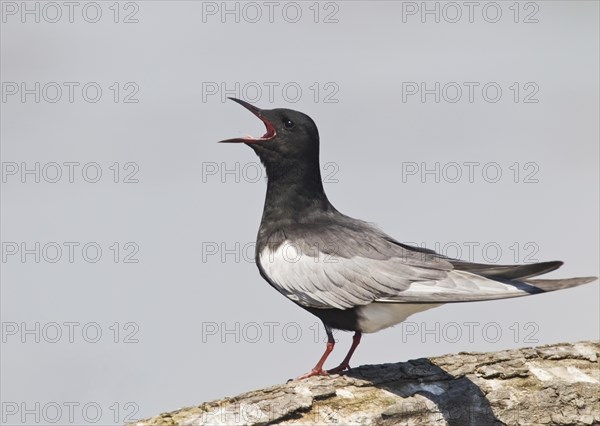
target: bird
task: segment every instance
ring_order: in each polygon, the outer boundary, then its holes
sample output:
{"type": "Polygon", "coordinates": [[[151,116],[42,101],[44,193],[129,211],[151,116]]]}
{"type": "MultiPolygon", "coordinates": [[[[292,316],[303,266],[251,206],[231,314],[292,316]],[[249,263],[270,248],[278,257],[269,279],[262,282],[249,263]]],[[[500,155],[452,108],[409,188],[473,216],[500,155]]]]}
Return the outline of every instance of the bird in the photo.
{"type": "Polygon", "coordinates": [[[563,261],[550,261],[528,264],[506,265],[474,263],[447,257],[426,248],[410,246],[391,237],[371,223],[344,215],[332,205],[325,193],[321,177],[319,155],[320,139],[316,123],[307,114],[286,108],[262,109],[240,99],[228,98],[249,110],[265,124],[266,132],[260,137],[249,136],[226,139],[220,143],[244,143],[256,153],[266,170],[267,186],[264,206],[255,248],[255,261],[261,276],[275,289],[297,305],[318,317],[323,323],[327,337],[326,349],[314,368],[297,379],[340,373],[350,369],[350,361],[364,333],[373,333],[403,322],[411,315],[449,303],[482,301],[518,297],[570,288],[595,281],[597,277],[581,277],[565,279],[532,279],[537,276],[559,269],[563,261]],[[350,349],[338,367],[327,370],[323,367],[335,344],[333,330],[354,332],[350,349]]]}

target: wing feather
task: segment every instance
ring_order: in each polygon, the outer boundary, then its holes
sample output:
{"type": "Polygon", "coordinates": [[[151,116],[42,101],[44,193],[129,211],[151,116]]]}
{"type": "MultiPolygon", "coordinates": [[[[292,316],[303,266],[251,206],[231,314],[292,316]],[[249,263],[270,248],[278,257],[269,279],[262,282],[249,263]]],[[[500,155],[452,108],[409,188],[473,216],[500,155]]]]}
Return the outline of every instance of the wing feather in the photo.
{"type": "Polygon", "coordinates": [[[563,264],[558,261],[526,265],[487,265],[446,258],[430,250],[405,245],[391,238],[370,224],[343,216],[337,216],[335,221],[328,220],[289,224],[275,229],[269,235],[261,228],[257,250],[257,263],[261,273],[271,285],[287,297],[305,307],[324,309],[346,309],[368,305],[374,302],[416,304],[436,304],[488,300],[516,297],[580,285],[592,281],[594,277],[560,280],[529,280],[529,278],[551,271],[563,264]]]}
{"type": "Polygon", "coordinates": [[[320,228],[308,226],[301,227],[301,231],[292,228],[276,234],[287,236],[284,241],[268,240],[261,248],[257,247],[257,262],[261,271],[271,284],[287,297],[304,306],[316,308],[331,308],[346,309],[371,303],[377,299],[396,296],[410,286],[415,281],[443,279],[452,268],[452,263],[428,253],[413,252],[389,240],[377,229],[361,222],[359,227],[355,222],[352,226],[337,225],[320,228]]]}

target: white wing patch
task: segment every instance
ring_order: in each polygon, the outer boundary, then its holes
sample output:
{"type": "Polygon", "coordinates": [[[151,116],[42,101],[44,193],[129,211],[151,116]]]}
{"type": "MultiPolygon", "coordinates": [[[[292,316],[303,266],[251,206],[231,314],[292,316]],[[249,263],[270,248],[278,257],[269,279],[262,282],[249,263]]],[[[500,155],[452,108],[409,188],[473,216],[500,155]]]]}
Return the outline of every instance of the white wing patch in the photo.
{"type": "Polygon", "coordinates": [[[349,268],[350,265],[344,265],[348,260],[324,254],[319,251],[317,256],[309,256],[302,253],[299,247],[285,240],[275,251],[271,251],[268,247],[262,250],[259,256],[259,263],[267,275],[280,292],[290,299],[304,306],[322,308],[332,308],[345,309],[371,302],[371,298],[360,297],[344,291],[342,300],[337,300],[334,296],[329,294],[335,286],[331,280],[337,278],[341,281],[346,281],[337,269],[349,268]]]}

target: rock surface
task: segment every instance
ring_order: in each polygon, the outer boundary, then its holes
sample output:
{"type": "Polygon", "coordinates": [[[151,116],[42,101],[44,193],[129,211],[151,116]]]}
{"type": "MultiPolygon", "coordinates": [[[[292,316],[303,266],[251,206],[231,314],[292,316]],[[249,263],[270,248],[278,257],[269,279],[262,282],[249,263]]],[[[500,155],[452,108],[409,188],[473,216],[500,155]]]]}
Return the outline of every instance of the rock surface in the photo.
{"type": "Polygon", "coordinates": [[[462,353],[392,364],[362,366],[340,375],[316,377],[300,381],[295,381],[158,415],[132,424],[137,426],[156,425],[296,425],[319,424],[354,425],[585,425],[600,425],[600,341],[591,341],[569,344],[565,343],[489,353],[462,353]]]}

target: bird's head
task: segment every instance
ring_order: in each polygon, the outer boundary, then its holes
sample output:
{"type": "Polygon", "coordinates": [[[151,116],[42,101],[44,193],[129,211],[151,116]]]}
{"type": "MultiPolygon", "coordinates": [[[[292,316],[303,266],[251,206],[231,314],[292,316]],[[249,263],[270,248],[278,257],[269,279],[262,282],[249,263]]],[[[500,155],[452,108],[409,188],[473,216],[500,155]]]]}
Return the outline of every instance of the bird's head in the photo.
{"type": "Polygon", "coordinates": [[[294,110],[281,108],[268,110],[260,109],[244,101],[233,98],[229,98],[243,106],[254,114],[265,124],[266,132],[263,136],[259,137],[248,136],[228,139],[219,142],[224,143],[244,143],[254,150],[268,169],[273,167],[279,169],[295,164],[306,162],[316,162],[318,167],[319,138],[317,127],[312,119],[305,114],[294,110]]]}

